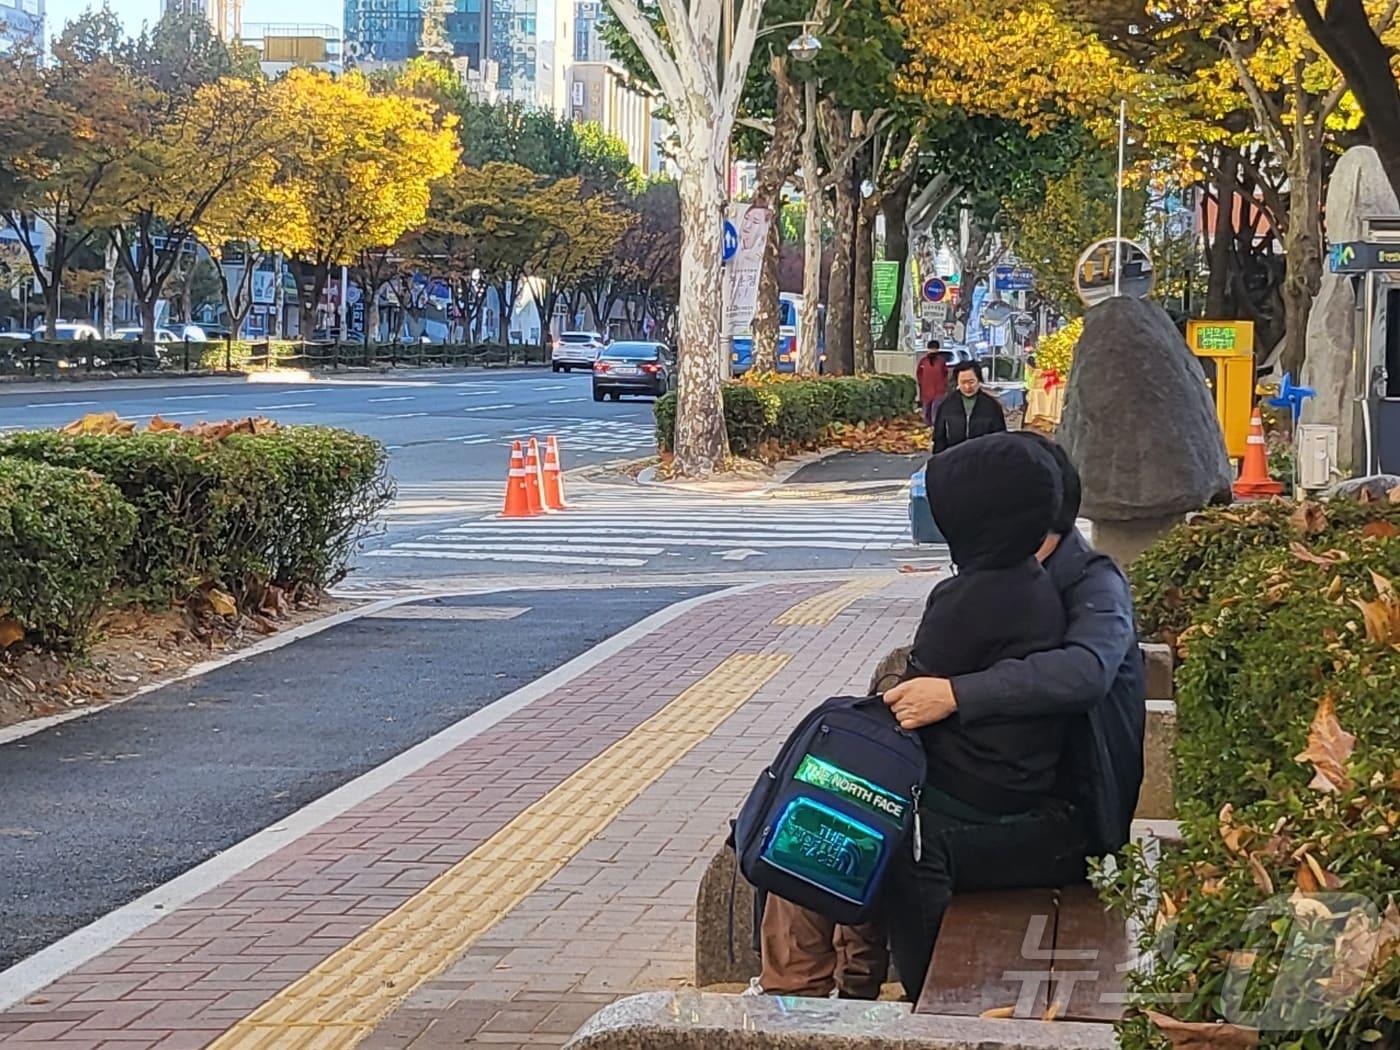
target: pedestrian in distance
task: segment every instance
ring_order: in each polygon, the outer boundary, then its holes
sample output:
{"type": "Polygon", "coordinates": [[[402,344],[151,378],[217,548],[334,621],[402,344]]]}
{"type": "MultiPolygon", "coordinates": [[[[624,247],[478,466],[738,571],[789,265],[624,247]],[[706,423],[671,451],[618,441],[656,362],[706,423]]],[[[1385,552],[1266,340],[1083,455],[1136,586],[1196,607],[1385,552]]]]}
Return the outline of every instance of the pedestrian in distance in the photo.
{"type": "Polygon", "coordinates": [[[918,386],[918,394],[925,423],[932,427],[937,407],[947,394],[949,373],[948,364],[941,351],[941,343],[936,339],[932,339],[928,342],[926,356],[920,360],[916,370],[916,378],[918,386]]]}
{"type": "Polygon", "coordinates": [[[1004,412],[999,401],[982,389],[982,373],[978,362],[966,361],[958,363],[952,370],[953,389],[939,404],[934,414],[932,452],[938,454],[969,440],[1007,431],[1004,412]]]}

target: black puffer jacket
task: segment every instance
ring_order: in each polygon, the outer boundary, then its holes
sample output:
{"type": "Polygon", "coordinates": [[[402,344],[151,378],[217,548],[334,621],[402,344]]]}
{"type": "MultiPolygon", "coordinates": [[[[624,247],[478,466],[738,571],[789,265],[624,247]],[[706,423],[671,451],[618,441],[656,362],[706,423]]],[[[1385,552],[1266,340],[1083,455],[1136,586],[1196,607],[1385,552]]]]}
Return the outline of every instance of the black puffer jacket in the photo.
{"type": "Polygon", "coordinates": [[[968,440],[1006,431],[1005,415],[1000,401],[984,391],[977,393],[970,415],[966,410],[961,392],[955,388],[938,405],[934,418],[932,451],[937,455],[968,440]]]}
{"type": "MultiPolygon", "coordinates": [[[[1007,435],[994,435],[953,448],[933,458],[926,469],[927,491],[935,519],[948,543],[958,574],[938,584],[931,594],[915,638],[909,674],[950,678],[991,667],[998,662],[1061,646],[1065,628],[1065,614],[1058,589],[1034,557],[1058,511],[1061,495],[1060,471],[1050,455],[1036,444],[1007,435]]],[[[1053,796],[1065,746],[1065,717],[1012,717],[971,727],[955,716],[919,731],[929,760],[928,785],[988,814],[1010,814],[1032,810],[1053,796]]]]}

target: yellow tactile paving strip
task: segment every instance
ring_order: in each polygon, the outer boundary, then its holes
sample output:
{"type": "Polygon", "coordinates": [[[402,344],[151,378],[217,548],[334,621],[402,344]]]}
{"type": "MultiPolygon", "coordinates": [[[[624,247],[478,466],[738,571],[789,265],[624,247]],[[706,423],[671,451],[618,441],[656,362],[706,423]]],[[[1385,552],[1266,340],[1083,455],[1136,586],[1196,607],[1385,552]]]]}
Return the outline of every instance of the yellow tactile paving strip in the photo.
{"type": "Polygon", "coordinates": [[[829,624],[843,611],[858,600],[883,589],[890,581],[882,578],[852,580],[833,589],[805,599],[776,617],[773,623],[779,626],[824,626],[829,624]]]}
{"type": "Polygon", "coordinates": [[[289,1050],[353,1048],[402,999],[443,969],[508,912],[547,881],[643,791],[746,702],[791,659],[786,654],[739,654],[732,656],[520,814],[431,884],[228,1030],[211,1045],[212,1050],[289,1050]]]}

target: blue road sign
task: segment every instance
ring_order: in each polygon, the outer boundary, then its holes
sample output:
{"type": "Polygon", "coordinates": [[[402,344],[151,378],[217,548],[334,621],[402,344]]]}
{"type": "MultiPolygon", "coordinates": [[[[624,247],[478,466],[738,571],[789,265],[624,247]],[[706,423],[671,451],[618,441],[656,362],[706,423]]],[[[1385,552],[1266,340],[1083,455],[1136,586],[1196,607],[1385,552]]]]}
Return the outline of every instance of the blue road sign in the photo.
{"type": "Polygon", "coordinates": [[[947,294],[947,284],[939,277],[930,277],[924,283],[922,289],[923,296],[926,301],[933,303],[941,302],[947,294]]]}
{"type": "Polygon", "coordinates": [[[739,238],[737,229],[731,221],[725,220],[723,228],[723,260],[727,262],[738,252],[739,238]]]}

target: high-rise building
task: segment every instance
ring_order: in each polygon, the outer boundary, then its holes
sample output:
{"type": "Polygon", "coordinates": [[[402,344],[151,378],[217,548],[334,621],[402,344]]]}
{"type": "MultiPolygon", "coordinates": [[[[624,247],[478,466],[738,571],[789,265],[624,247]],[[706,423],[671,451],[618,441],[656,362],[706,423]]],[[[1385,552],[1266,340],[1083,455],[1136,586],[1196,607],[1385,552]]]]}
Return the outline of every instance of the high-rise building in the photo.
{"type": "Polygon", "coordinates": [[[558,118],[568,118],[570,111],[570,72],[574,42],[574,6],[571,0],[556,0],[551,39],[539,41],[538,82],[540,107],[555,114],[558,118]]]}
{"type": "Polygon", "coordinates": [[[530,105],[538,105],[538,53],[537,0],[490,0],[491,7],[490,24],[491,47],[489,57],[497,63],[499,90],[504,98],[530,105]]]}
{"type": "Polygon", "coordinates": [[[598,31],[599,22],[604,14],[603,4],[597,0],[578,0],[575,6],[575,14],[573,22],[573,61],[578,62],[610,62],[611,56],[598,31]]]}
{"type": "MultiPolygon", "coordinates": [[[[420,54],[423,46],[424,6],[421,0],[344,0],[344,48],[346,64],[358,66],[401,63],[420,54]]],[[[446,0],[442,27],[454,59],[466,59],[469,68],[480,71],[491,57],[491,7],[496,0],[446,0]]]]}
{"type": "Polygon", "coordinates": [[[230,41],[242,35],[241,15],[242,9],[242,0],[162,0],[161,5],[162,16],[173,11],[186,14],[198,14],[208,19],[216,34],[221,40],[230,41]]]}
{"type": "Polygon", "coordinates": [[[43,47],[44,21],[45,9],[44,0],[0,0],[0,51],[16,44],[29,43],[39,47],[43,47]]]}
{"type": "Polygon", "coordinates": [[[650,174],[653,166],[653,121],[656,105],[653,96],[634,85],[624,70],[614,62],[575,62],[570,69],[571,85],[570,116],[573,121],[596,123],[606,132],[620,139],[627,148],[629,160],[644,174],[650,174]]]}

